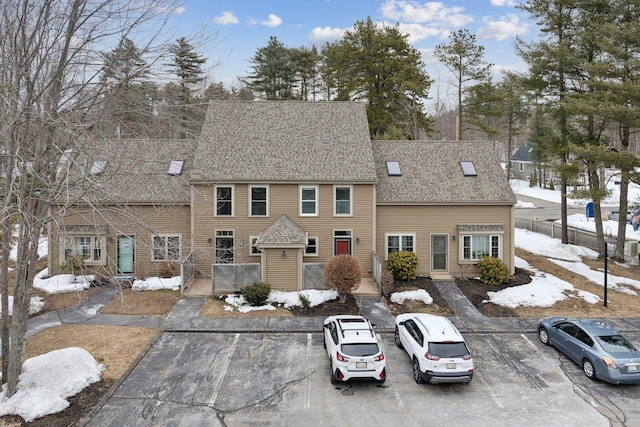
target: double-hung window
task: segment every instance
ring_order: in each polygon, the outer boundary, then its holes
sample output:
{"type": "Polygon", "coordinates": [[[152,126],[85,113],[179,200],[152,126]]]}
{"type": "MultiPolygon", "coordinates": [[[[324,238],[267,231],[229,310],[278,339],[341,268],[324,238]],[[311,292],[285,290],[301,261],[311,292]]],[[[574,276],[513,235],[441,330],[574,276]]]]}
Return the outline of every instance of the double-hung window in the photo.
{"type": "Polygon", "coordinates": [[[153,261],[180,261],[181,243],[181,237],[178,235],[159,235],[153,237],[152,258],[153,261]]]}
{"type": "Polygon", "coordinates": [[[386,233],[386,251],[385,253],[387,258],[389,254],[394,252],[405,251],[411,251],[415,252],[415,234],[411,233],[404,234],[400,234],[386,233]]]}
{"type": "Polygon", "coordinates": [[[250,256],[260,256],[261,254],[261,250],[256,247],[256,243],[259,237],[255,236],[250,236],[250,256]]]}
{"type": "Polygon", "coordinates": [[[214,188],[215,190],[216,216],[233,216],[233,186],[219,185],[214,188]]]}
{"type": "Polygon", "coordinates": [[[318,186],[300,186],[300,216],[318,216],[318,186]]]}
{"type": "Polygon", "coordinates": [[[334,215],[339,216],[352,216],[352,186],[343,186],[335,185],[334,188],[334,215]]]}
{"type": "Polygon", "coordinates": [[[307,245],[305,249],[305,256],[318,256],[318,236],[309,236],[307,240],[307,245]]]}
{"type": "Polygon", "coordinates": [[[250,216],[268,216],[268,186],[249,186],[250,204],[250,216]]]}

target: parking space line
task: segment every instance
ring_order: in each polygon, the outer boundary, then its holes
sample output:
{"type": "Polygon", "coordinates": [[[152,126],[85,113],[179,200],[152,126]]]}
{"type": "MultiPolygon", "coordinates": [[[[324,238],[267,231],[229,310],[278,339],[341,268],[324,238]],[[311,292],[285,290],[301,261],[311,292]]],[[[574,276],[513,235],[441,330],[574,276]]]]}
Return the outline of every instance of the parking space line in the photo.
{"type": "MultiPolygon", "coordinates": [[[[404,408],[403,402],[397,387],[393,379],[389,380],[388,369],[388,362],[386,366],[387,368],[387,381],[384,383],[391,383],[396,402],[397,402],[398,408],[404,408]]],[[[387,363],[388,361],[388,355],[385,349],[384,343],[379,333],[377,333],[377,338],[382,348],[382,351],[385,356],[387,363]]]]}
{"type": "MultiPolygon", "coordinates": [[[[310,379],[311,375],[310,376],[311,371],[309,367],[305,380],[305,399],[304,408],[310,408],[311,383],[310,379]]],[[[310,353],[312,349],[312,334],[308,332],[307,336],[306,355],[306,366],[311,366],[309,361],[310,357],[310,353]]]]}
{"type": "Polygon", "coordinates": [[[223,368],[219,376],[215,385],[213,393],[209,401],[208,406],[213,407],[214,405],[222,385],[223,380],[229,367],[232,356],[234,354],[239,338],[240,334],[236,333],[230,348],[229,346],[225,351],[220,353],[221,354],[226,353],[226,358],[223,362],[223,368]]]}
{"type": "Polygon", "coordinates": [[[533,342],[532,343],[530,339],[523,334],[520,334],[521,337],[535,349],[537,349],[537,348],[533,342]]]}

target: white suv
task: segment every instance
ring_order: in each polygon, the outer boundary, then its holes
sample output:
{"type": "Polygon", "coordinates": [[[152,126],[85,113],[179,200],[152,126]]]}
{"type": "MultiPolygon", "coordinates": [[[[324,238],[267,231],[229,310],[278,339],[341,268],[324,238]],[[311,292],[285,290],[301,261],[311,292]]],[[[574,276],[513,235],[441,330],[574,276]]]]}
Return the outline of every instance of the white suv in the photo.
{"type": "Polygon", "coordinates": [[[323,325],[324,346],[329,356],[330,362],[330,378],[332,384],[348,381],[355,378],[371,378],[382,384],[386,378],[386,363],[382,347],[372,324],[362,316],[348,315],[337,315],[326,318],[323,325]]]}
{"type": "Polygon", "coordinates": [[[448,318],[421,313],[407,313],[396,316],[395,342],[398,347],[405,349],[412,361],[413,369],[413,376],[416,383],[467,383],[472,380],[474,371],[472,356],[461,334],[448,318]]]}

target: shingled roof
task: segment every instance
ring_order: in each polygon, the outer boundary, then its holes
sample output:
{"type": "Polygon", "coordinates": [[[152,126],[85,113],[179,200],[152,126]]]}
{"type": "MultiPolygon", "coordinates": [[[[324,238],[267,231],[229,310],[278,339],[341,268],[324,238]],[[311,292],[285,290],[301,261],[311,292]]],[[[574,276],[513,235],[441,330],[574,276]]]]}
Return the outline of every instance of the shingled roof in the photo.
{"type": "Polygon", "coordinates": [[[493,204],[512,205],[516,203],[516,199],[508,183],[491,143],[475,141],[469,142],[397,141],[376,141],[372,141],[378,179],[377,204],[425,204],[434,205],[441,204],[493,204]],[[459,162],[472,161],[476,171],[476,176],[465,176],[459,162]],[[397,161],[400,168],[401,176],[389,176],[386,161],[397,161]]]}
{"type": "Polygon", "coordinates": [[[191,179],[195,182],[325,182],[342,180],[353,182],[376,182],[376,176],[364,103],[343,102],[263,101],[234,101],[214,101],[210,103],[196,153],[191,179]]]}
{"type": "Polygon", "coordinates": [[[126,139],[124,140],[105,140],[91,141],[90,145],[81,148],[78,155],[69,164],[70,181],[83,185],[83,189],[72,187],[73,193],[80,194],[85,203],[104,202],[116,204],[189,204],[191,195],[189,180],[196,140],[168,140],[126,139]],[[170,170],[171,160],[183,161],[182,168],[170,170]],[[89,180],[74,180],[79,176],[89,177],[89,180]],[[96,163],[104,165],[103,170],[96,169],[96,163]]]}

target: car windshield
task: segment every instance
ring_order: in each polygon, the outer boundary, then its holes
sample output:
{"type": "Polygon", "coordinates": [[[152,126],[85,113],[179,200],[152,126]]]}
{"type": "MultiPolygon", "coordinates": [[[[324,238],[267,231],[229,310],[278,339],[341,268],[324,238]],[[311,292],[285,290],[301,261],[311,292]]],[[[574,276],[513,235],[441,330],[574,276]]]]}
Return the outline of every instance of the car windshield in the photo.
{"type": "Polygon", "coordinates": [[[453,342],[449,343],[429,343],[428,352],[429,354],[443,358],[463,357],[469,354],[469,352],[466,346],[463,342],[453,342]]]}
{"type": "Polygon", "coordinates": [[[341,352],[347,356],[360,357],[371,356],[379,353],[379,346],[375,343],[356,343],[352,344],[343,344],[341,348],[341,352]]]}
{"type": "Polygon", "coordinates": [[[637,350],[624,336],[620,335],[611,335],[609,336],[598,336],[597,338],[604,350],[611,353],[620,353],[633,352],[637,350]]]}

